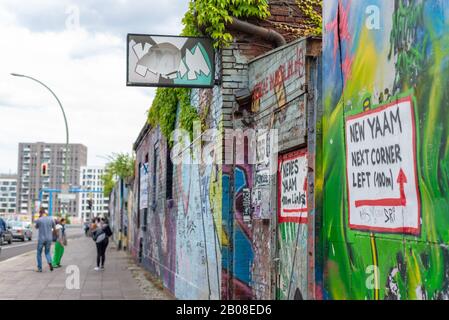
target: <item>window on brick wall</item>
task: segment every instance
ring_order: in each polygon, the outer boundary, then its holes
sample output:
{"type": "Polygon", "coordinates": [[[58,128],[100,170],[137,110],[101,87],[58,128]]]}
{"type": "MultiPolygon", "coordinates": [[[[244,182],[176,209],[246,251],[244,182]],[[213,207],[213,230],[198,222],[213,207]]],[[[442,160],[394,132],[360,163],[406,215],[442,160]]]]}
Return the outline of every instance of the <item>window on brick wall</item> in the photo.
{"type": "Polygon", "coordinates": [[[173,198],[173,186],[172,182],[173,170],[173,164],[170,155],[170,150],[167,146],[167,153],[166,160],[167,158],[166,164],[167,168],[166,173],[166,199],[169,200],[173,198]]]}
{"type": "Polygon", "coordinates": [[[148,210],[149,209],[145,208],[143,214],[143,223],[142,227],[143,231],[146,231],[147,230],[148,214],[148,210]]]}
{"type": "Polygon", "coordinates": [[[152,195],[152,200],[153,208],[155,209],[157,202],[157,188],[158,174],[158,170],[159,150],[159,144],[157,141],[154,145],[153,162],[153,176],[152,195]]]}

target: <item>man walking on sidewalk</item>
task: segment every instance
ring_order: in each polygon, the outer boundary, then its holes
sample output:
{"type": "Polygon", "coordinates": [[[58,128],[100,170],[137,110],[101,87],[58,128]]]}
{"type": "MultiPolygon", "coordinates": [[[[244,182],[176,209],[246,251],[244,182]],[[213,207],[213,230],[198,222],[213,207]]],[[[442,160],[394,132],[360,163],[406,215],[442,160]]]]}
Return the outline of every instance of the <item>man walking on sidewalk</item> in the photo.
{"type": "Polygon", "coordinates": [[[52,260],[50,252],[52,242],[53,238],[53,230],[55,227],[55,223],[53,219],[47,215],[44,208],[41,208],[39,213],[40,217],[36,222],[35,226],[38,231],[37,259],[37,272],[42,272],[42,249],[45,248],[45,254],[47,262],[51,271],[53,271],[52,260]]]}

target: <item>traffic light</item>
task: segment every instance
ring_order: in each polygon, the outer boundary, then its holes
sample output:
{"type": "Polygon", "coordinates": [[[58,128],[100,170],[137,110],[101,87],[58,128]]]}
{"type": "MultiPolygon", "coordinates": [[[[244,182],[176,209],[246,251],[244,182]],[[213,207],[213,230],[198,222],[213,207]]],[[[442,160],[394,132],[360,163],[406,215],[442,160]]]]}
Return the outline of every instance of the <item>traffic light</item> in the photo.
{"type": "Polygon", "coordinates": [[[49,172],[48,174],[48,163],[42,163],[41,168],[41,176],[48,176],[49,172]]]}

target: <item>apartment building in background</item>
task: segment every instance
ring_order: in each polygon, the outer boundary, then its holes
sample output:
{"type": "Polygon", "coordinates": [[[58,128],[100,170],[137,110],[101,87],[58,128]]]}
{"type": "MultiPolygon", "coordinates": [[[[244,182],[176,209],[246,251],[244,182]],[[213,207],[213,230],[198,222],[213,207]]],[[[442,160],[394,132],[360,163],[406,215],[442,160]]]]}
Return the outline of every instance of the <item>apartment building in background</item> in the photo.
{"type": "MultiPolygon", "coordinates": [[[[87,165],[87,147],[81,144],[70,144],[67,151],[65,143],[53,143],[38,142],[34,143],[19,143],[18,154],[18,170],[17,193],[17,209],[19,213],[34,214],[36,203],[39,199],[39,194],[41,190],[45,190],[53,189],[60,190],[62,186],[68,183],[71,187],[76,187],[80,185],[80,167],[87,165]],[[64,181],[64,173],[65,161],[67,161],[68,170],[68,174],[67,182],[64,181]],[[47,172],[43,175],[42,170],[42,164],[47,164],[47,172]]],[[[47,209],[51,206],[53,215],[59,212],[75,216],[77,212],[77,204],[79,197],[78,193],[74,199],[67,202],[61,201],[57,193],[42,192],[42,202],[37,204],[47,209]]]]}
{"type": "Polygon", "coordinates": [[[78,211],[78,217],[81,221],[85,221],[86,218],[90,218],[98,216],[105,216],[108,211],[108,206],[109,198],[104,196],[103,191],[102,175],[104,174],[104,167],[98,166],[83,166],[80,170],[80,174],[79,178],[80,182],[80,188],[84,190],[92,190],[92,192],[84,192],[79,194],[78,211]],[[92,208],[89,208],[89,200],[91,200],[92,208]]]}
{"type": "Polygon", "coordinates": [[[17,174],[0,174],[0,215],[2,216],[11,215],[16,213],[17,185],[17,174]]]}

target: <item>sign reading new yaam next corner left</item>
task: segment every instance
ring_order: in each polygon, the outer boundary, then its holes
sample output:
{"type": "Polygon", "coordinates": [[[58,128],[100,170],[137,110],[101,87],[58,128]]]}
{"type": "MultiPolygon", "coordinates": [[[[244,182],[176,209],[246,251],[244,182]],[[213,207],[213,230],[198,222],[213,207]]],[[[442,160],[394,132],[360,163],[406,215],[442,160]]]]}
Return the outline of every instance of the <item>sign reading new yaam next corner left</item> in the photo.
{"type": "Polygon", "coordinates": [[[173,87],[208,88],[213,87],[215,78],[215,61],[213,45],[210,39],[197,37],[161,36],[153,35],[127,34],[127,86],[173,87]]]}

